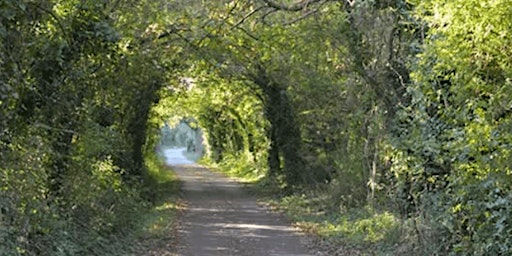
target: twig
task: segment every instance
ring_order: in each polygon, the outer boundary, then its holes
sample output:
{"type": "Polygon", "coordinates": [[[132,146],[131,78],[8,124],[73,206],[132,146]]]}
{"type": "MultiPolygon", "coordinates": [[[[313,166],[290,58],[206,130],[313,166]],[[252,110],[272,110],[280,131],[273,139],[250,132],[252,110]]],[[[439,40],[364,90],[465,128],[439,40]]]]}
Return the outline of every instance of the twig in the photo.
{"type": "Polygon", "coordinates": [[[282,24],[286,26],[291,25],[297,22],[307,18],[312,15],[318,12],[320,10],[316,9],[313,9],[315,10],[311,10],[305,13],[299,17],[296,18],[290,21],[284,23],[282,24]]]}
{"type": "Polygon", "coordinates": [[[38,123],[36,123],[35,126],[41,128],[48,130],[55,131],[59,131],[65,133],[72,134],[76,134],[77,132],[72,130],[66,129],[57,128],[49,126],[49,125],[38,123]]]}
{"type": "Polygon", "coordinates": [[[288,5],[283,4],[279,4],[271,0],[262,0],[267,6],[272,8],[278,10],[293,12],[302,11],[306,8],[311,4],[313,4],[325,1],[326,0],[305,0],[288,5]]]}
{"type": "Polygon", "coordinates": [[[31,2],[30,3],[38,9],[48,14],[56,21],[58,26],[65,36],[66,40],[70,46],[72,45],[71,38],[65,29],[60,20],[53,12],[42,7],[41,6],[31,2]]]}
{"type": "Polygon", "coordinates": [[[248,19],[248,18],[264,8],[264,6],[261,6],[257,8],[245,15],[243,18],[233,25],[231,29],[237,28],[240,25],[248,19]]]}

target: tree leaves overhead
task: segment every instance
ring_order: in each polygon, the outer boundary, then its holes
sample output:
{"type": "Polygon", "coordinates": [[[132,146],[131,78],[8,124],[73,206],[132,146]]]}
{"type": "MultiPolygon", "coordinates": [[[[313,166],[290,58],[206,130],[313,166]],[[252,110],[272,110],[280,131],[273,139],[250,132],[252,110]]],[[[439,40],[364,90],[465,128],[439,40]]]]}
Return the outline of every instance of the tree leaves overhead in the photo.
{"type": "Polygon", "coordinates": [[[362,207],[394,213],[414,222],[414,232],[406,234],[407,240],[417,240],[410,248],[427,254],[474,253],[484,255],[506,254],[510,244],[510,144],[511,107],[512,3],[506,0],[349,1],[335,0],[286,1],[282,0],[170,1],[3,0],[0,5],[0,163],[0,208],[8,220],[0,223],[7,235],[0,235],[0,250],[9,254],[50,255],[61,248],[66,255],[80,254],[85,246],[75,239],[83,233],[76,226],[88,226],[100,235],[121,227],[115,224],[116,201],[135,194],[133,187],[146,178],[143,155],[155,145],[158,128],[164,121],[194,117],[206,134],[210,157],[220,164],[268,178],[287,194],[319,187],[327,192],[326,209],[362,207]],[[61,229],[63,223],[70,223],[70,230],[61,229]]]}

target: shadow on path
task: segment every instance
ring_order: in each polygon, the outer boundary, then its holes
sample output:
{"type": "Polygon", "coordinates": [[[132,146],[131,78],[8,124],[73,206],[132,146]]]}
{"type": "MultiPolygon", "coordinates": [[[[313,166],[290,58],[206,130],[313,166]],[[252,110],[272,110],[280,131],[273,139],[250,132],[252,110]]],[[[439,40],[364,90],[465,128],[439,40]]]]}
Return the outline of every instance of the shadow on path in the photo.
{"type": "Polygon", "coordinates": [[[168,162],[174,169],[178,177],[183,183],[183,198],[187,204],[187,209],[182,217],[180,230],[181,244],[179,250],[180,255],[192,256],[223,255],[232,255],[243,256],[247,255],[298,256],[311,255],[301,241],[303,237],[293,228],[288,225],[287,221],[278,214],[270,212],[256,203],[256,199],[246,193],[238,183],[220,174],[212,172],[205,168],[194,164],[182,164],[179,156],[171,156],[166,159],[177,159],[178,164],[174,162],[168,162]]]}

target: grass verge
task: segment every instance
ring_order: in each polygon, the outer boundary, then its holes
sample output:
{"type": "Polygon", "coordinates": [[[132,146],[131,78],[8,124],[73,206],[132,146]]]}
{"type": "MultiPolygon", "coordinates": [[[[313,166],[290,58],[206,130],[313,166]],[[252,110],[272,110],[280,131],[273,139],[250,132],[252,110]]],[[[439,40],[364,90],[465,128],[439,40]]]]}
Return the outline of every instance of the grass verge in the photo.
{"type": "Polygon", "coordinates": [[[406,223],[392,213],[384,210],[378,210],[367,207],[363,207],[348,209],[337,206],[328,189],[316,190],[288,195],[283,194],[278,182],[264,178],[256,179],[253,171],[240,171],[246,167],[244,163],[238,162],[237,164],[221,163],[212,167],[231,177],[237,178],[249,185],[250,191],[256,195],[262,203],[276,211],[284,213],[293,224],[305,232],[310,234],[314,237],[313,246],[329,255],[408,255],[411,251],[411,241],[407,241],[407,237],[411,230],[410,223],[406,223]]]}
{"type": "Polygon", "coordinates": [[[148,171],[147,183],[145,187],[149,190],[146,192],[151,200],[151,205],[141,218],[141,224],[137,232],[137,247],[135,251],[135,255],[168,255],[174,253],[177,247],[177,221],[180,213],[183,208],[183,204],[179,197],[179,193],[181,184],[174,174],[170,167],[166,166],[161,159],[156,154],[146,155],[146,167],[148,171]]]}
{"type": "Polygon", "coordinates": [[[403,234],[400,220],[391,213],[384,211],[378,211],[367,207],[355,208],[343,211],[332,208],[332,203],[327,201],[329,195],[315,195],[295,194],[282,197],[271,197],[267,196],[263,199],[268,205],[285,213],[294,224],[307,233],[314,234],[318,239],[318,246],[331,255],[399,255],[400,243],[403,234]]]}
{"type": "Polygon", "coordinates": [[[249,184],[254,184],[260,181],[264,176],[264,171],[263,171],[266,167],[262,165],[262,163],[256,161],[247,153],[241,153],[236,155],[225,155],[223,159],[220,163],[216,163],[211,160],[207,158],[204,158],[199,161],[199,163],[208,166],[211,170],[223,173],[228,176],[234,178],[242,183],[249,184]]]}

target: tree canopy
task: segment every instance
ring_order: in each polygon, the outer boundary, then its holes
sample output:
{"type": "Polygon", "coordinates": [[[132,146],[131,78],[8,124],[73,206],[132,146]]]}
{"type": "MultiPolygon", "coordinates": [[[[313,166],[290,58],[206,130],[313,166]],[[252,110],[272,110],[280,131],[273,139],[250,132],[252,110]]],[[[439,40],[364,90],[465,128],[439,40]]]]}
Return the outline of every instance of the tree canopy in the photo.
{"type": "Polygon", "coordinates": [[[512,2],[505,0],[352,0],[281,0],[157,1],[5,0],[0,3],[0,160],[0,251],[8,255],[80,255],[105,242],[94,238],[109,236],[126,228],[122,219],[129,207],[140,207],[148,198],[148,174],[144,158],[158,145],[160,127],[166,122],[193,118],[204,132],[207,146],[206,157],[227,169],[275,184],[284,195],[306,191],[327,191],[323,203],[330,212],[364,207],[389,213],[414,226],[408,235],[415,240],[408,249],[422,254],[479,255],[508,254],[511,249],[511,188],[510,176],[512,104],[511,61],[512,2]]]}

